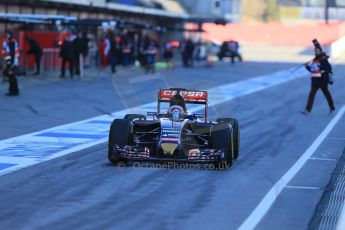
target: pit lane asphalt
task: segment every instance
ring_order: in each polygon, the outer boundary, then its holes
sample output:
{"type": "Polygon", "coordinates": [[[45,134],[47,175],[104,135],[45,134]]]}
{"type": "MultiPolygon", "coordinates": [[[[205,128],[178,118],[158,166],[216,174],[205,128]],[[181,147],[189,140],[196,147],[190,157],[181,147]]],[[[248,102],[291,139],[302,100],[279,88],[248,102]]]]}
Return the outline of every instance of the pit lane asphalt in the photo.
{"type": "MultiPolygon", "coordinates": [[[[0,177],[0,200],[2,208],[0,215],[0,226],[4,229],[26,229],[43,228],[64,229],[77,228],[126,229],[235,229],[241,225],[273,185],[295,162],[311,144],[332,118],[328,116],[328,109],[323,95],[319,91],[312,116],[306,117],[298,112],[305,104],[309,88],[309,78],[293,81],[230,101],[226,103],[210,108],[210,118],[236,116],[241,123],[241,150],[239,159],[229,171],[187,170],[170,170],[155,168],[140,168],[136,167],[118,168],[111,166],[106,159],[106,143],[75,153],[49,161],[0,177]]],[[[4,110],[1,115],[4,131],[0,133],[2,139],[94,116],[104,112],[112,112],[123,108],[125,104],[131,107],[138,104],[154,100],[154,91],[160,87],[174,87],[178,86],[201,89],[249,78],[282,69],[291,68],[294,64],[249,63],[233,66],[224,63],[212,68],[179,69],[164,73],[164,80],[150,80],[130,85],[125,77],[129,72],[115,79],[103,78],[87,81],[70,80],[62,81],[58,80],[44,81],[40,84],[25,81],[21,98],[10,98],[0,101],[4,110]],[[114,80],[119,88],[127,93],[117,94],[113,87],[114,80]]],[[[285,188],[257,229],[306,229],[333,169],[337,161],[320,161],[314,160],[307,163],[289,185],[320,188],[322,189],[285,188]]],[[[329,137],[325,140],[317,151],[316,156],[338,159],[344,147],[345,118],[343,117],[329,137]]],[[[343,78],[344,66],[339,66],[335,69],[336,83],[331,88],[337,106],[345,103],[344,93],[345,79],[343,78]]]]}

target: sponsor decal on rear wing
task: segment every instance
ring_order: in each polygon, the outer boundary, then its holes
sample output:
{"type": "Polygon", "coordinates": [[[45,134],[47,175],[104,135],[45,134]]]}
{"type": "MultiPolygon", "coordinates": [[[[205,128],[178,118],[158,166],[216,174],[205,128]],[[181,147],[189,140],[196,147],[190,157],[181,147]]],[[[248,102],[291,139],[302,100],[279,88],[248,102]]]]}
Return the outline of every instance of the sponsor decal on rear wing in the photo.
{"type": "Polygon", "coordinates": [[[166,89],[160,89],[159,92],[159,100],[162,101],[168,101],[175,95],[176,95],[178,91],[183,98],[184,98],[186,103],[191,102],[191,103],[196,102],[206,102],[208,98],[208,94],[207,91],[197,91],[195,90],[181,91],[166,89]]]}

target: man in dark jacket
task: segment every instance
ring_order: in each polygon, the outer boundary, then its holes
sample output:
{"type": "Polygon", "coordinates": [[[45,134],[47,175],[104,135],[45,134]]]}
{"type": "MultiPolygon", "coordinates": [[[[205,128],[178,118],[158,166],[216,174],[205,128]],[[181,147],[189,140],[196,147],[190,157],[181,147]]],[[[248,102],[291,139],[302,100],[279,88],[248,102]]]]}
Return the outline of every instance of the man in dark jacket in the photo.
{"type": "Polygon", "coordinates": [[[330,110],[330,114],[334,113],[335,109],[334,103],[331,95],[328,89],[328,84],[332,84],[334,82],[330,78],[332,74],[332,68],[328,60],[328,56],[324,53],[322,51],[321,47],[315,47],[315,56],[312,61],[305,64],[306,69],[311,73],[311,89],[309,95],[307,104],[305,109],[300,112],[307,115],[311,112],[314,101],[315,95],[320,88],[327,100],[330,110]]]}
{"type": "Polygon", "coordinates": [[[39,43],[35,40],[29,37],[25,37],[25,40],[29,43],[30,47],[31,48],[27,51],[27,55],[31,55],[30,54],[34,55],[36,67],[36,73],[35,71],[34,75],[39,75],[40,73],[40,69],[41,59],[43,52],[43,51],[39,43]]]}
{"type": "Polygon", "coordinates": [[[73,70],[74,60],[75,56],[73,43],[70,40],[66,39],[65,39],[60,49],[60,56],[62,59],[61,73],[60,77],[63,78],[65,77],[65,68],[67,61],[69,65],[69,69],[71,78],[73,78],[73,70]]]}
{"type": "Polygon", "coordinates": [[[187,62],[187,67],[193,67],[193,61],[194,47],[195,49],[194,42],[192,41],[193,40],[189,38],[186,43],[185,49],[185,53],[187,62]]]}

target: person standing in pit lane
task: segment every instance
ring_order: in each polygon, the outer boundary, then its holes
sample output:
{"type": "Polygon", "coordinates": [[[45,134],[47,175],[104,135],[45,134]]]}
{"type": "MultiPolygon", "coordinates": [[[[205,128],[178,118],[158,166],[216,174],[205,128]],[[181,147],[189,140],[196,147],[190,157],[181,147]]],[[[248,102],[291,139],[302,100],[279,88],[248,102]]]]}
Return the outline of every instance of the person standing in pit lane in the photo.
{"type": "Polygon", "coordinates": [[[186,46],[187,40],[184,38],[180,43],[180,50],[181,58],[183,65],[183,67],[188,67],[188,64],[186,52],[186,46]]]}
{"type": "Polygon", "coordinates": [[[121,45],[122,47],[122,63],[124,67],[128,67],[129,65],[133,64],[132,56],[133,48],[133,44],[131,40],[127,34],[122,37],[121,45]]]}
{"type": "Polygon", "coordinates": [[[239,42],[234,40],[230,40],[228,44],[228,46],[230,53],[231,63],[234,64],[235,62],[235,58],[238,58],[239,62],[242,62],[242,57],[240,53],[240,46],[239,42]]]}
{"type": "Polygon", "coordinates": [[[70,39],[72,41],[73,47],[73,63],[75,71],[75,74],[78,76],[80,76],[80,71],[81,73],[80,66],[80,54],[82,53],[81,40],[81,33],[79,32],[74,32],[70,39]]]}
{"type": "Polygon", "coordinates": [[[187,64],[186,68],[187,67],[193,67],[194,63],[194,59],[192,58],[194,58],[193,54],[194,54],[195,47],[194,43],[191,38],[189,38],[186,43],[185,48],[185,52],[187,64]]]}
{"type": "Polygon", "coordinates": [[[41,59],[43,52],[43,51],[38,41],[31,38],[32,37],[26,36],[25,39],[28,43],[30,45],[30,49],[28,50],[26,54],[28,55],[32,54],[34,56],[36,67],[36,72],[33,74],[35,75],[39,75],[40,73],[41,59]]]}
{"type": "Polygon", "coordinates": [[[307,104],[305,109],[301,110],[301,113],[308,115],[310,114],[313,106],[315,95],[320,88],[327,100],[330,110],[330,114],[333,114],[335,112],[335,108],[333,100],[328,88],[328,84],[333,84],[332,75],[332,67],[328,60],[329,57],[323,52],[321,47],[318,43],[315,48],[314,53],[315,51],[315,56],[312,61],[305,64],[305,68],[311,73],[311,88],[308,99],[307,104]]]}
{"type": "Polygon", "coordinates": [[[6,64],[6,66],[3,72],[4,76],[8,77],[9,83],[9,92],[4,95],[8,96],[18,96],[19,94],[18,84],[16,76],[16,66],[18,65],[19,51],[18,44],[16,40],[14,38],[12,32],[8,31],[6,32],[6,36],[4,39],[2,43],[2,54],[5,60],[6,64]]]}
{"type": "Polygon", "coordinates": [[[67,61],[69,65],[70,78],[71,77],[72,79],[74,75],[73,71],[74,63],[74,47],[72,41],[71,41],[68,39],[64,39],[64,40],[61,46],[59,55],[62,59],[61,66],[61,73],[60,78],[64,78],[65,76],[65,68],[67,61]]]}
{"type": "Polygon", "coordinates": [[[113,75],[114,76],[116,72],[116,65],[118,64],[119,58],[119,54],[121,51],[120,41],[120,37],[116,36],[115,35],[112,31],[109,31],[107,36],[105,40],[105,44],[104,55],[107,56],[111,67],[111,71],[113,75]]]}
{"type": "Polygon", "coordinates": [[[168,70],[170,68],[174,69],[175,66],[174,61],[174,46],[173,46],[171,41],[166,41],[164,45],[164,57],[166,61],[168,70]]]}
{"type": "Polygon", "coordinates": [[[158,52],[158,47],[156,43],[152,38],[148,39],[148,43],[144,45],[144,51],[146,62],[146,73],[148,74],[149,72],[154,73],[155,73],[155,70],[156,56],[158,52]]]}

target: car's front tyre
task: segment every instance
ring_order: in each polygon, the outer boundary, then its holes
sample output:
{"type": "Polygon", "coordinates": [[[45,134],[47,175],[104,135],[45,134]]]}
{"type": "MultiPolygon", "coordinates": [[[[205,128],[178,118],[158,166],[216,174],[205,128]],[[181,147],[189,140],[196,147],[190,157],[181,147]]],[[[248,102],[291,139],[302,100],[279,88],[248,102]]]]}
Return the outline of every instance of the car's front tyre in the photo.
{"type": "Polygon", "coordinates": [[[235,161],[237,159],[239,155],[240,145],[240,126],[238,120],[234,118],[219,118],[215,121],[221,123],[223,122],[228,123],[232,126],[233,132],[234,157],[235,161]]]}
{"type": "Polygon", "coordinates": [[[213,125],[211,128],[211,147],[215,149],[222,150],[224,150],[224,159],[222,159],[218,162],[214,164],[217,169],[226,169],[232,166],[234,156],[233,135],[230,127],[228,123],[220,123],[213,125]]]}
{"type": "Polygon", "coordinates": [[[115,119],[112,123],[110,128],[108,142],[108,160],[113,164],[117,164],[120,162],[125,162],[123,158],[121,157],[120,153],[116,148],[116,146],[123,147],[130,144],[131,140],[131,120],[125,119],[115,119]]]}

